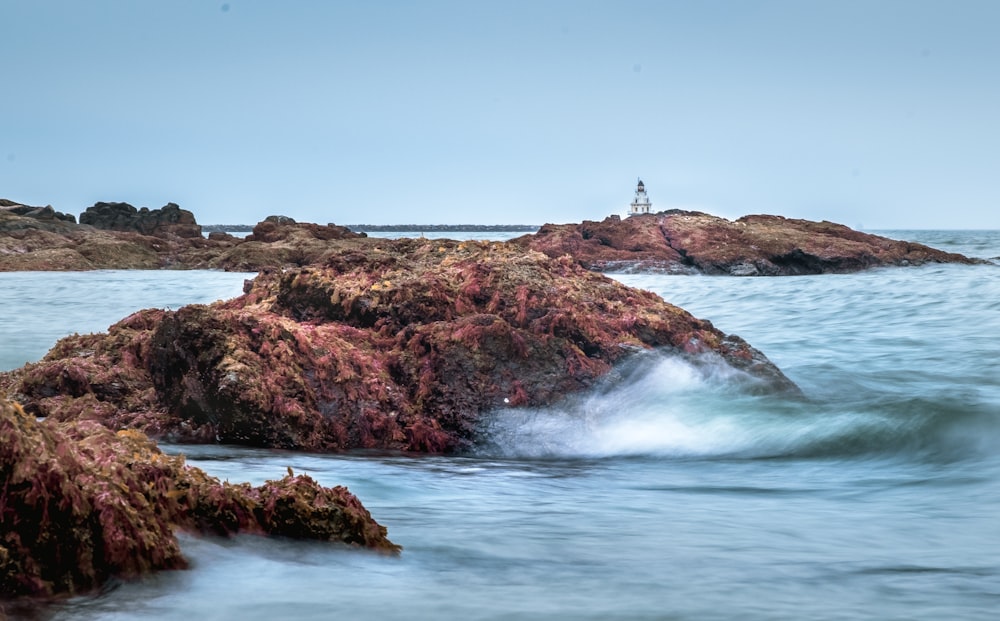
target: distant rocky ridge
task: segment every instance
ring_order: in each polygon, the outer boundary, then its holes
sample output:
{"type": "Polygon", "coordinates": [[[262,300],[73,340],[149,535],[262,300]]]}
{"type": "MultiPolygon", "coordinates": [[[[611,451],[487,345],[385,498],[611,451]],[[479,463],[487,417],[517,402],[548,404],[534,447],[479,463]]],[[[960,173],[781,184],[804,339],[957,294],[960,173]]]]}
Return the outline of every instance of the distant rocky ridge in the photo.
{"type": "MultiPolygon", "coordinates": [[[[859,232],[842,225],[763,215],[748,216],[732,221],[698,212],[672,210],[666,212],[569,224],[546,224],[536,231],[507,242],[517,247],[540,251],[551,257],[570,256],[586,268],[597,271],[651,272],[745,276],[767,276],[850,272],[876,267],[917,265],[930,262],[971,264],[985,262],[917,244],[859,232]]],[[[272,216],[254,226],[251,234],[241,239],[215,227],[198,226],[193,214],[172,203],[158,209],[136,208],[126,203],[97,203],[80,215],[81,224],[49,207],[31,207],[5,200],[0,201],[0,271],[118,269],[216,269],[246,271],[303,266],[320,260],[337,249],[342,240],[366,237],[346,226],[299,223],[287,216],[272,216]]],[[[527,225],[405,225],[352,225],[356,228],[402,232],[412,228],[427,232],[461,230],[498,231],[533,229],[527,225]]]]}
{"type": "Polygon", "coordinates": [[[0,210],[14,215],[27,217],[37,221],[56,221],[76,224],[76,218],[72,215],[56,211],[51,206],[39,207],[29,206],[16,203],[7,199],[0,199],[0,210]]]}
{"type": "Polygon", "coordinates": [[[672,210],[654,214],[635,215],[624,219],[614,215],[602,221],[585,221],[579,224],[546,224],[537,233],[520,237],[509,242],[554,257],[569,255],[589,269],[606,272],[645,272],[745,276],[772,276],[854,272],[876,267],[918,265],[928,263],[986,263],[959,254],[943,252],[918,243],[894,240],[853,230],[840,224],[793,219],[770,215],[749,215],[733,221],[699,212],[672,210]]]}
{"type": "Polygon", "coordinates": [[[82,224],[76,224],[72,216],[59,218],[51,208],[29,207],[5,200],[0,208],[0,271],[68,271],[102,269],[219,269],[233,271],[248,271],[305,265],[318,259],[331,250],[333,240],[365,237],[344,227],[297,222],[286,216],[271,216],[253,227],[253,234],[240,238],[221,232],[212,232],[205,238],[192,213],[172,203],[158,210],[137,209],[126,203],[98,203],[81,214],[82,224]]]}
{"type": "Polygon", "coordinates": [[[202,230],[209,233],[216,232],[252,232],[254,225],[244,224],[207,224],[202,226],[202,230]]]}
{"type": "Polygon", "coordinates": [[[175,203],[170,203],[159,209],[151,210],[145,207],[139,209],[127,203],[121,202],[98,202],[80,215],[80,224],[90,225],[103,230],[122,231],[133,231],[146,235],[155,236],[169,234],[185,238],[200,237],[202,233],[201,227],[196,223],[193,213],[182,209],[175,203]]]}

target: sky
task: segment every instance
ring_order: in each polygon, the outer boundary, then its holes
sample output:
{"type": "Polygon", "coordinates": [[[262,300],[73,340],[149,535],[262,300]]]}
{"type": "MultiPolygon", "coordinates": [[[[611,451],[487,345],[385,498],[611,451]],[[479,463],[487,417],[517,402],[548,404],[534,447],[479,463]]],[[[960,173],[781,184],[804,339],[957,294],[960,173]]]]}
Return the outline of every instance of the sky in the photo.
{"type": "Polygon", "coordinates": [[[123,201],[153,209],[175,201],[205,224],[252,224],[274,213],[309,222],[348,224],[530,224],[578,222],[625,214],[641,177],[656,210],[695,209],[731,219],[758,213],[837,222],[864,229],[1000,228],[1000,2],[993,0],[616,0],[310,1],[228,0],[0,0],[0,197],[78,214],[97,201],[123,201]]]}

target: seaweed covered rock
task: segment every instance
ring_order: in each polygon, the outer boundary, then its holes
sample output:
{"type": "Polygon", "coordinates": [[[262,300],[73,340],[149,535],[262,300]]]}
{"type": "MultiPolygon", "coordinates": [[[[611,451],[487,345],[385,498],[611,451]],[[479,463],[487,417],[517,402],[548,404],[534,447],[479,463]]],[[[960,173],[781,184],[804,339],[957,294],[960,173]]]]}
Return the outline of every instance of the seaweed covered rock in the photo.
{"type": "Polygon", "coordinates": [[[517,238],[511,242],[544,253],[553,258],[566,255],[570,256],[588,269],[607,272],[624,271],[653,271],[671,273],[694,273],[684,260],[684,256],[670,245],[669,241],[649,217],[630,217],[623,220],[618,216],[611,216],[602,222],[586,221],[579,224],[546,224],[534,233],[517,238]]]}
{"type": "Polygon", "coordinates": [[[154,570],[184,568],[187,564],[175,537],[174,529],[223,535],[245,532],[340,542],[391,552],[398,550],[360,502],[343,487],[324,488],[305,475],[289,475],[258,487],[222,482],[184,463],[183,456],[166,456],[142,433],[132,430],[114,432],[96,422],[84,420],[70,423],[40,422],[13,403],[0,399],[0,579],[0,597],[47,596],[85,592],[99,587],[112,577],[132,578],[154,570]]]}
{"type": "Polygon", "coordinates": [[[589,269],[601,271],[645,271],[675,273],[700,273],[713,275],[764,276],[854,272],[874,267],[917,265],[931,262],[972,264],[978,261],[959,254],[943,252],[923,245],[864,233],[830,222],[818,222],[767,215],[751,215],[732,221],[698,212],[673,210],[655,214],[643,214],[623,219],[613,215],[600,222],[586,221],[580,224],[545,225],[536,234],[519,237],[514,243],[556,257],[568,254],[589,269]]]}
{"type": "Polygon", "coordinates": [[[356,233],[345,227],[332,224],[297,223],[294,219],[284,216],[270,216],[253,227],[253,232],[231,248],[212,260],[210,266],[230,270],[254,270],[306,265],[320,261],[327,254],[338,247],[338,241],[367,237],[362,233],[356,233]]]}
{"type": "MultiPolygon", "coordinates": [[[[517,246],[542,252],[554,259],[567,254],[588,269],[599,271],[649,271],[684,274],[781,275],[855,271],[872,267],[943,262],[974,263],[983,262],[914,243],[865,234],[834,223],[788,219],[777,216],[747,216],[734,222],[703,213],[673,210],[666,212],[561,225],[547,224],[534,233],[511,241],[517,246]]],[[[97,203],[81,215],[81,225],[50,208],[28,207],[0,199],[0,271],[29,270],[146,269],[214,269],[255,271],[323,264],[327,258],[355,246],[351,243],[366,236],[341,226],[300,223],[286,216],[269,216],[243,239],[214,231],[206,240],[192,214],[172,202],[158,210],[138,209],[126,203],[97,203]]]]}
{"type": "Polygon", "coordinates": [[[355,239],[313,266],[261,274],[236,299],[207,306],[194,304],[175,311],[143,310],[111,327],[108,334],[67,337],[42,359],[0,379],[34,414],[64,420],[91,416],[114,428],[134,427],[175,441],[231,443],[322,451],[369,448],[432,452],[462,450],[475,440],[481,414],[512,406],[543,406],[592,386],[635,352],[656,348],[693,358],[715,357],[742,371],[764,389],[796,390],[793,384],[757,350],[648,292],[634,289],[583,268],[567,257],[554,259],[507,244],[444,241],[355,239]]]}

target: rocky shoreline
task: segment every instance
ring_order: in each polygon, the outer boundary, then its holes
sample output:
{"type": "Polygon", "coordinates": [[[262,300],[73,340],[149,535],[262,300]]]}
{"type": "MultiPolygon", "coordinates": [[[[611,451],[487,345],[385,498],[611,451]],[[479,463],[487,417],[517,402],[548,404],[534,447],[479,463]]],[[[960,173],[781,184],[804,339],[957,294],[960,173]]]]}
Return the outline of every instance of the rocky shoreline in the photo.
{"type": "Polygon", "coordinates": [[[507,244],[447,241],[346,239],[322,261],[305,267],[262,273],[235,299],[210,305],[192,305],[175,311],[143,310],[110,327],[109,333],[62,338],[43,360],[0,376],[0,386],[32,414],[59,420],[95,419],[114,429],[135,428],[175,442],[218,442],[314,451],[368,448],[423,452],[451,452],[471,446],[481,414],[511,406],[543,406],[592,386],[637,352],[655,349],[693,358],[712,356],[745,373],[762,390],[796,390],[793,384],[760,352],[648,292],[633,289],[579,266],[567,257],[554,259],[507,244]]]}
{"type": "Polygon", "coordinates": [[[392,552],[399,551],[357,499],[344,488],[323,488],[307,477],[292,474],[259,487],[221,482],[160,452],[150,438],[186,443],[221,443],[311,451],[374,449],[420,453],[458,453],[474,446],[483,416],[501,416],[509,408],[547,406],[618,379],[623,366],[650,351],[733,368],[746,390],[799,394],[797,387],[758,350],[651,293],[627,287],[594,270],[645,270],[685,273],[764,275],[834,272],[932,261],[971,263],[966,257],[859,233],[838,225],[753,216],[730,222],[704,214],[677,212],[568,225],[549,225],[509,243],[369,238],[339,226],[302,223],[277,215],[257,224],[244,240],[216,231],[205,238],[193,215],[172,204],[153,211],[121,203],[98,203],[76,219],[53,210],[0,201],[0,270],[219,269],[260,272],[239,297],[214,304],[139,311],[111,326],[107,333],[67,336],[41,360],[0,376],[0,517],[6,529],[0,542],[0,592],[4,597],[70,594],[95,589],[112,577],[133,577],[152,570],[185,567],[174,530],[221,534],[245,532],[334,541],[392,552]]]}
{"type": "MultiPolygon", "coordinates": [[[[214,442],[309,451],[341,451],[361,448],[423,453],[460,452],[474,445],[481,417],[511,408],[549,405],[603,382],[614,382],[619,365],[649,351],[730,365],[745,379],[746,390],[798,392],[798,388],[758,350],[657,297],[584,269],[567,256],[555,259],[508,244],[419,239],[381,240],[345,236],[307,267],[265,271],[246,285],[243,296],[214,304],[139,311],[110,327],[108,333],[70,336],[59,341],[42,360],[0,375],[0,393],[17,402],[0,405],[0,509],[7,531],[0,543],[0,591],[5,597],[71,594],[96,589],[108,579],[185,566],[173,529],[222,534],[245,532],[342,542],[393,552],[398,549],[360,503],[343,488],[323,489],[308,477],[292,475],[257,488],[220,482],[161,453],[147,436],[177,442],[214,442]]],[[[262,236],[290,225],[271,222],[254,233],[262,236]]]]}
{"type": "MultiPolygon", "coordinates": [[[[916,244],[859,232],[842,225],[764,215],[748,216],[732,221],[698,212],[673,211],[573,224],[549,224],[507,243],[554,257],[568,255],[588,269],[606,272],[647,272],[743,276],[771,276],[851,272],[878,267],[922,265],[930,262],[974,264],[982,261],[916,244]]],[[[106,269],[216,269],[232,271],[252,271],[303,266],[323,261],[343,240],[366,237],[344,226],[301,223],[284,216],[272,216],[254,226],[250,235],[241,238],[216,230],[205,237],[193,214],[172,203],[156,210],[138,209],[126,203],[97,203],[81,214],[79,225],[73,216],[56,212],[50,207],[31,207],[0,199],[0,271],[56,271],[106,269]]],[[[382,226],[380,230],[399,230],[399,226],[382,226]]],[[[445,226],[433,230],[455,230],[445,226]]]]}
{"type": "Polygon", "coordinates": [[[221,232],[212,232],[206,238],[190,212],[171,204],[157,210],[139,209],[125,203],[98,203],[81,214],[81,225],[71,216],[59,218],[51,208],[31,208],[10,204],[0,207],[0,271],[67,271],[109,269],[216,269],[230,271],[255,271],[308,264],[321,258],[334,240],[364,237],[344,227],[334,225],[300,224],[288,217],[272,216],[255,226],[251,235],[240,238],[221,232]]]}

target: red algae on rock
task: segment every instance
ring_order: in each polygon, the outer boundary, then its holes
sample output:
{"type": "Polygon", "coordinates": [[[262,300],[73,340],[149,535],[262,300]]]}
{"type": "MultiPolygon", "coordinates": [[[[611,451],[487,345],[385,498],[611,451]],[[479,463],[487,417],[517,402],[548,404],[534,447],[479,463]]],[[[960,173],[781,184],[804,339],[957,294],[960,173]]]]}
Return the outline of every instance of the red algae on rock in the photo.
{"type": "MultiPolygon", "coordinates": [[[[511,242],[556,258],[567,254],[583,266],[596,271],[641,271],[718,274],[744,276],[808,274],[855,271],[880,266],[898,266],[937,262],[974,263],[978,260],[916,244],[854,231],[843,225],[763,215],[748,216],[732,221],[699,212],[672,210],[664,212],[562,225],[546,224],[533,234],[520,237],[511,242]]],[[[158,210],[138,209],[124,203],[97,203],[81,215],[81,224],[49,208],[31,207],[0,199],[0,271],[116,269],[217,269],[249,271],[316,265],[352,246],[350,242],[366,235],[332,224],[299,223],[285,216],[271,216],[256,225],[245,239],[215,232],[204,239],[192,213],[172,203],[158,210]]]]}
{"type": "Polygon", "coordinates": [[[36,420],[15,403],[0,399],[0,597],[43,597],[92,591],[113,577],[132,578],[154,570],[183,568],[187,565],[173,531],[178,530],[225,535],[244,532],[339,542],[390,552],[398,551],[361,503],[343,487],[324,488],[305,475],[289,475],[258,487],[222,482],[184,463],[184,457],[164,455],[143,433],[133,430],[115,432],[94,421],[83,420],[70,423],[36,420]]]}
{"type": "Polygon", "coordinates": [[[73,336],[58,343],[46,358],[0,379],[31,413],[63,420],[92,417],[114,428],[139,428],[153,435],[186,442],[218,442],[319,451],[371,448],[438,453],[461,450],[473,443],[481,414],[510,406],[543,406],[590,387],[638,350],[663,349],[684,356],[715,356],[772,388],[794,390],[794,385],[759,352],[737,337],[727,335],[656,296],[583,269],[569,257],[555,259],[508,244],[446,241],[351,239],[317,265],[262,274],[249,284],[243,296],[223,303],[187,306],[175,312],[144,310],[111,327],[107,335],[73,336]]]}
{"type": "Polygon", "coordinates": [[[974,263],[978,261],[958,254],[944,252],[916,243],[894,240],[853,230],[843,225],[766,215],[750,215],[733,221],[699,212],[672,210],[665,212],[632,216],[624,219],[614,215],[600,222],[586,221],[579,224],[545,225],[537,233],[520,237],[514,243],[555,257],[569,255],[589,269],[600,271],[644,271],[674,273],[702,273],[712,275],[765,276],[854,272],[874,267],[916,265],[927,263],[974,263]]]}

